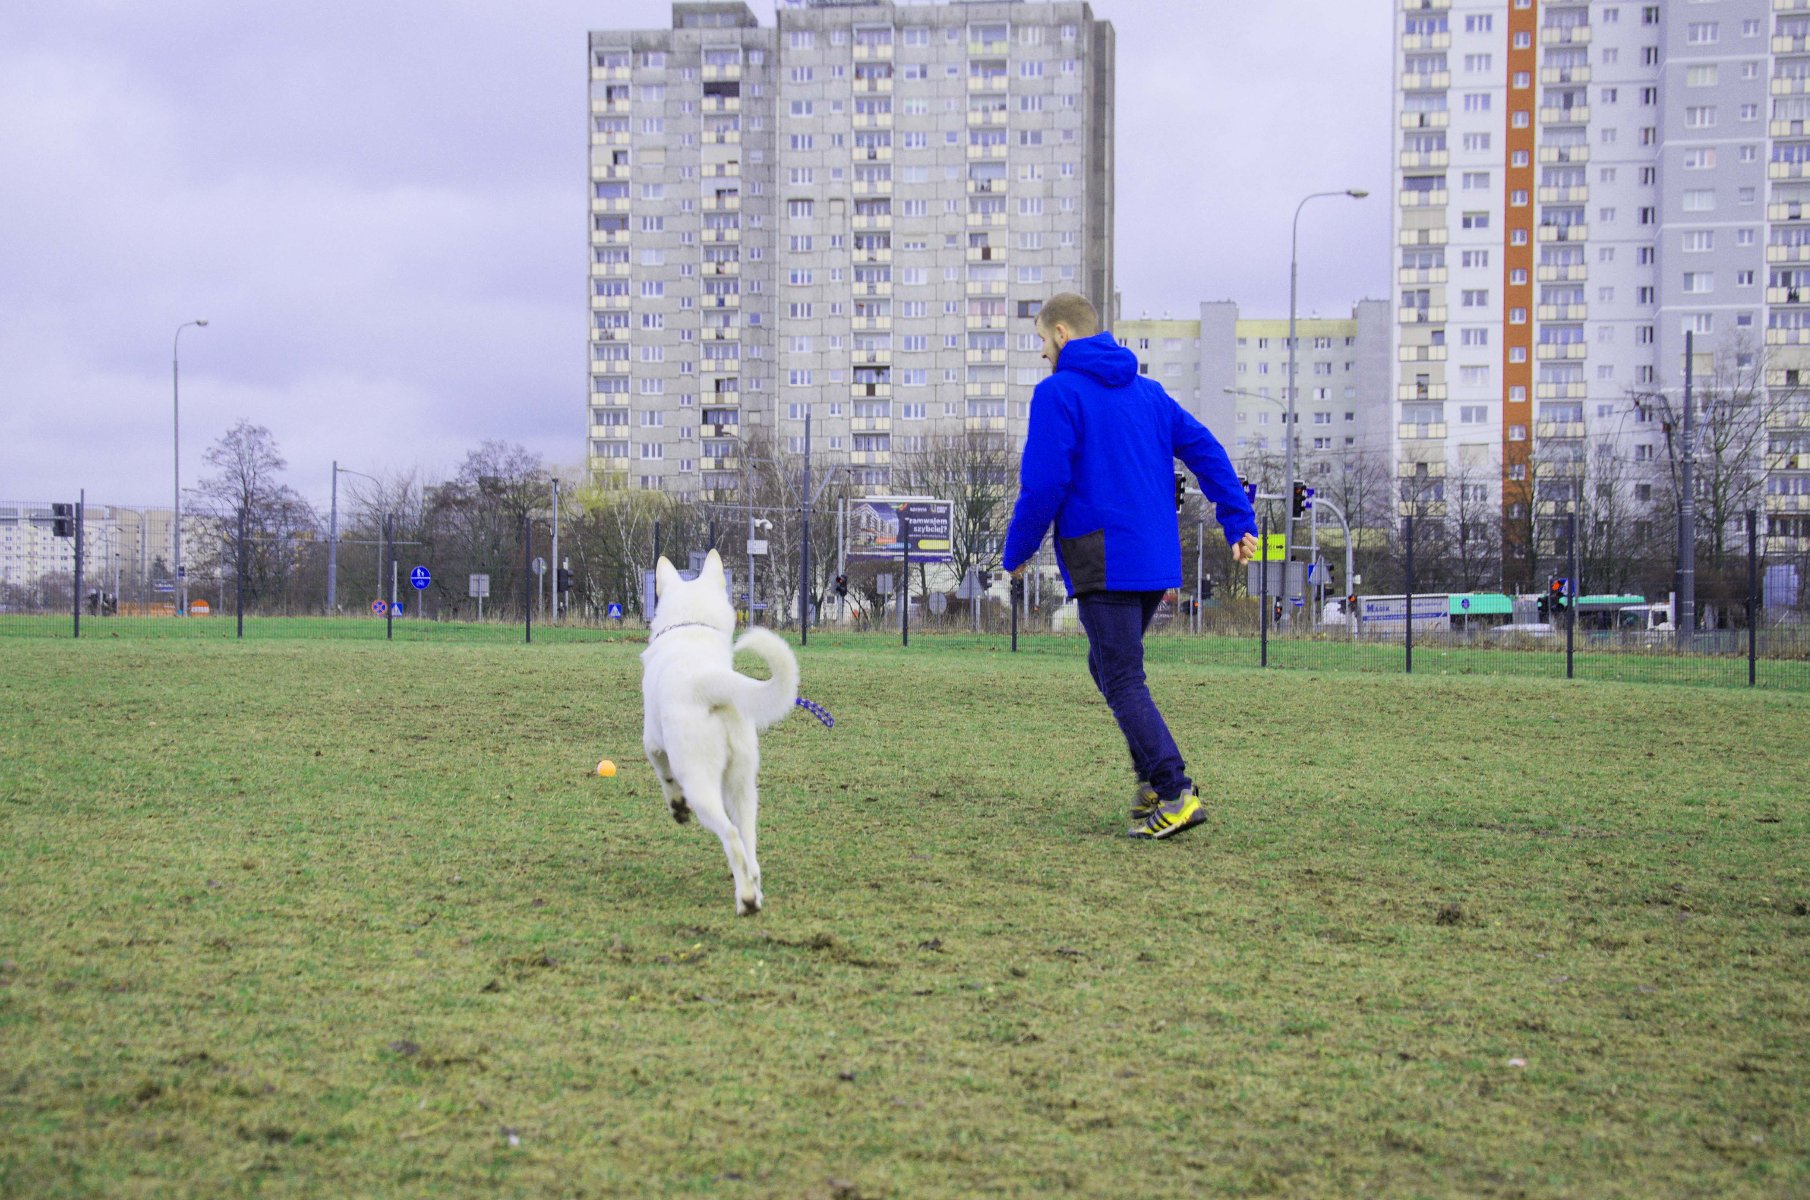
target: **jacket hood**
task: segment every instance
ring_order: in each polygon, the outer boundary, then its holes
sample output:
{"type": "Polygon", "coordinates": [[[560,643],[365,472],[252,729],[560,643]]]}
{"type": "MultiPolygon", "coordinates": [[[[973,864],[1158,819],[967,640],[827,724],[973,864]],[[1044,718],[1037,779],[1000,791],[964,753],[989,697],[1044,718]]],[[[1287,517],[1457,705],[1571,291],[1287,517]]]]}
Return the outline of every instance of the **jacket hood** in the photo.
{"type": "Polygon", "coordinates": [[[1125,386],[1138,376],[1138,361],[1136,355],[1126,347],[1120,346],[1108,330],[1085,338],[1071,340],[1063,346],[1058,357],[1058,370],[1073,370],[1097,380],[1102,385],[1113,388],[1125,386]]]}

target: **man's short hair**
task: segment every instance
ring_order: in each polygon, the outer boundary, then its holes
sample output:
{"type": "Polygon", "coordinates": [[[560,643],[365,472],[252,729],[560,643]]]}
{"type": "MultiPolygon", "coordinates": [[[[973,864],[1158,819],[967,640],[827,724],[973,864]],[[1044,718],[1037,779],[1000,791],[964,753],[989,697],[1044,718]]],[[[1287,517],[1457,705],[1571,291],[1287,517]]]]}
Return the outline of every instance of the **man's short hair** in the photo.
{"type": "Polygon", "coordinates": [[[1100,332],[1100,322],[1097,310],[1087,298],[1077,293],[1065,292],[1053,296],[1041,306],[1035,322],[1040,329],[1051,330],[1058,324],[1064,325],[1073,338],[1086,338],[1100,332]]]}

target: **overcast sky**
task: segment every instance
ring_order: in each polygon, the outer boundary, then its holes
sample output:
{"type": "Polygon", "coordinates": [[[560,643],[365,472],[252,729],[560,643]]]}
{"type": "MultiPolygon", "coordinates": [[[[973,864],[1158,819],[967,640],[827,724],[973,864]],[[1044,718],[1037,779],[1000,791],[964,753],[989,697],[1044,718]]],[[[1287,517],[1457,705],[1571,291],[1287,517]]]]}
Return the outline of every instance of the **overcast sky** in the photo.
{"type": "MultiPolygon", "coordinates": [[[[554,465],[578,466],[586,427],[586,31],[595,28],[667,28],[667,0],[266,0],[5,0],[0,5],[0,500],[64,500],[85,486],[90,503],[172,503],[172,336],[185,320],[210,320],[180,337],[183,485],[197,482],[204,451],[240,418],[270,428],[289,465],[285,480],[325,510],[332,460],[379,476],[410,469],[440,479],[486,438],[522,444],[554,465]]],[[[1362,186],[1370,199],[1316,201],[1301,216],[1301,313],[1337,314],[1389,290],[1391,5],[1385,0],[1095,0],[1094,13],[1117,30],[1117,276],[1126,316],[1193,316],[1201,299],[1236,299],[1247,315],[1286,316],[1290,221],[1299,198],[1315,191],[1362,186]]],[[[764,26],[773,24],[774,0],[751,0],[764,26]]]]}

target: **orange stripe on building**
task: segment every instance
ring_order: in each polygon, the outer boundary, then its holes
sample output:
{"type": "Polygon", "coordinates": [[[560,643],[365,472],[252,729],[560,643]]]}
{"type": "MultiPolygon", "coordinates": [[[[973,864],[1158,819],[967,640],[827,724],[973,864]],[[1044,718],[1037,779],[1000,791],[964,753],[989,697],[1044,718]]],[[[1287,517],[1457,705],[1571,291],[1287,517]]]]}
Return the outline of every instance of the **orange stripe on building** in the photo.
{"type": "Polygon", "coordinates": [[[1532,552],[1524,544],[1526,523],[1508,518],[1512,503],[1533,504],[1529,465],[1534,363],[1533,347],[1535,207],[1538,23],[1538,0],[1523,5],[1507,4],[1507,100],[1505,115],[1502,344],[1502,527],[1505,560],[1532,552]],[[1520,440],[1512,440],[1509,433],[1517,427],[1523,432],[1520,440]],[[1511,478],[1517,465],[1522,478],[1511,478]]]}

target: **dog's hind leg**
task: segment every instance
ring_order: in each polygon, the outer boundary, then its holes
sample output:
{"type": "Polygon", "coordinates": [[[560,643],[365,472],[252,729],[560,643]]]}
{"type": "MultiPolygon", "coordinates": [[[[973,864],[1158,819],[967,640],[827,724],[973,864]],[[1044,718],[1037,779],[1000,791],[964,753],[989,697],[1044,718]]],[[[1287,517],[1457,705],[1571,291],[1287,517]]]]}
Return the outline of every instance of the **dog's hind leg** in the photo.
{"type": "Polygon", "coordinates": [[[659,782],[671,816],[676,823],[683,824],[689,821],[691,812],[682,790],[673,776],[669,759],[664,751],[656,748],[648,748],[647,756],[659,782]]]}
{"type": "Polygon", "coordinates": [[[764,905],[761,870],[757,856],[758,794],[757,790],[758,760],[758,745],[751,730],[743,737],[734,738],[729,762],[725,774],[725,805],[740,842],[747,866],[755,911],[764,905]]]}
{"type": "Polygon", "coordinates": [[[753,915],[761,910],[758,886],[750,880],[749,860],[739,835],[725,808],[720,769],[714,766],[699,770],[682,765],[677,772],[677,780],[701,826],[721,840],[729,864],[733,880],[737,915],[753,915]]]}

